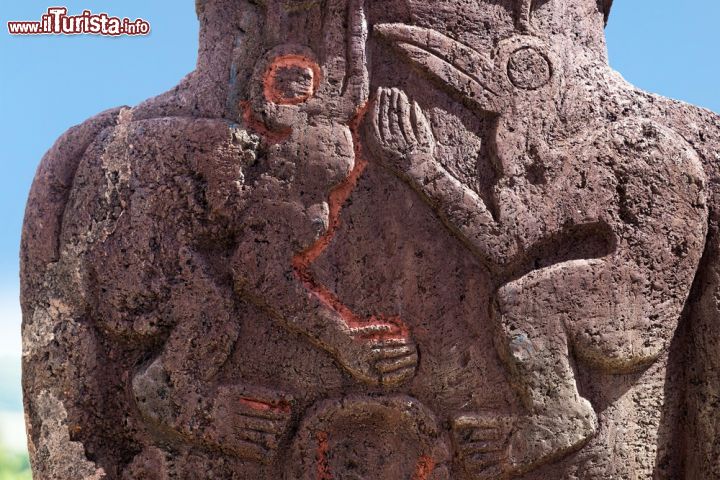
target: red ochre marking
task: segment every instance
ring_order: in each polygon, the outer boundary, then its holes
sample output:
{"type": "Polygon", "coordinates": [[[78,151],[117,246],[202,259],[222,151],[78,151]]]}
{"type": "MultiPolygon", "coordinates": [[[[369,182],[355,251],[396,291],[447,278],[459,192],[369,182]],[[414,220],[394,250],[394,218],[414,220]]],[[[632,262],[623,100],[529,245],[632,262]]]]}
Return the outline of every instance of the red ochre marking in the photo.
{"type": "MultiPolygon", "coordinates": [[[[341,301],[336,294],[316,281],[309,268],[328,247],[335,236],[340,225],[340,216],[342,208],[356,187],[359,180],[369,162],[364,158],[359,131],[363,119],[370,106],[369,102],[357,111],[350,124],[355,149],[355,165],[344,181],[331,190],[328,201],[329,205],[329,226],[326,233],[307,249],[294,256],[292,263],[296,275],[311,293],[328,307],[337,312],[350,329],[378,326],[390,327],[385,331],[359,336],[357,340],[403,340],[409,338],[409,329],[399,317],[373,316],[367,319],[361,318],[341,301]]],[[[260,120],[256,117],[249,101],[241,102],[245,125],[272,144],[282,143],[291,135],[292,130],[277,132],[272,131],[260,120]]]]}
{"type": "Polygon", "coordinates": [[[316,62],[304,56],[295,54],[290,54],[278,57],[274,59],[272,64],[268,67],[263,80],[265,98],[269,101],[281,105],[296,105],[304,102],[315,94],[319,86],[322,74],[320,67],[316,62]],[[311,88],[303,94],[295,97],[289,98],[285,97],[283,92],[276,85],[278,72],[282,69],[295,67],[301,69],[309,69],[313,75],[311,88]]]}
{"type": "Polygon", "coordinates": [[[317,480],[333,480],[333,479],[328,462],[327,456],[329,449],[329,437],[327,432],[317,432],[316,436],[317,444],[316,460],[317,468],[317,480]]]}
{"type": "Polygon", "coordinates": [[[422,456],[418,461],[415,472],[411,480],[427,480],[432,473],[435,467],[435,463],[434,459],[428,456],[422,456]]]}
{"type": "Polygon", "coordinates": [[[342,183],[336,186],[329,194],[329,226],[326,233],[307,249],[293,257],[293,267],[298,278],[303,282],[310,292],[324,304],[338,313],[350,329],[362,328],[378,325],[390,327],[388,331],[376,333],[360,337],[359,340],[378,340],[407,339],[409,335],[409,330],[403,321],[398,317],[373,316],[368,319],[362,319],[348,307],[328,288],[316,281],[310,270],[310,266],[317,260],[328,247],[335,236],[340,225],[340,216],[342,208],[356,187],[359,179],[369,163],[364,157],[359,132],[360,126],[364,117],[370,106],[369,103],[359,109],[350,124],[355,150],[355,164],[353,169],[342,183]]]}
{"type": "Polygon", "coordinates": [[[291,414],[291,409],[290,405],[286,402],[279,401],[281,402],[270,403],[257,400],[249,398],[240,398],[240,403],[249,408],[256,411],[261,412],[269,412],[287,414],[291,414]]]}
{"type": "Polygon", "coordinates": [[[292,133],[292,129],[288,128],[280,131],[271,131],[261,120],[256,117],[251,105],[249,101],[242,101],[240,105],[243,112],[243,118],[246,127],[262,137],[270,144],[278,144],[287,140],[292,133]]]}

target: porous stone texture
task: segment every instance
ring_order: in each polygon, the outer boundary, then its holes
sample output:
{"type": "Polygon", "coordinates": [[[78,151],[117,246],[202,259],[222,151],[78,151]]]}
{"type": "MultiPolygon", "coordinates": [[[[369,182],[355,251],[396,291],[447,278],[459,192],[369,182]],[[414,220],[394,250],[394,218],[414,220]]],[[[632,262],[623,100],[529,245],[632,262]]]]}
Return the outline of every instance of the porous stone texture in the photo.
{"type": "Polygon", "coordinates": [[[198,68],[169,92],[138,105],[105,112],[64,134],[41,162],[28,204],[22,246],[24,394],[34,479],[480,480],[485,479],[720,479],[720,228],[720,119],[711,112],[636,90],[608,67],[604,35],[610,0],[199,0],[197,6],[201,32],[198,68]]]}

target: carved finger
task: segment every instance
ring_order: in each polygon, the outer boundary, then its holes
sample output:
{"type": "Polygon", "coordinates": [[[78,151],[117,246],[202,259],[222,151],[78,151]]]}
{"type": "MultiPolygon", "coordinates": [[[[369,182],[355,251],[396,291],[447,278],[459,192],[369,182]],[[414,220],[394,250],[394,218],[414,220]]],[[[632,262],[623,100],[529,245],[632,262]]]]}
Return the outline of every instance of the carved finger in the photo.
{"type": "Polygon", "coordinates": [[[421,108],[417,102],[413,102],[411,110],[411,121],[414,128],[414,133],[419,144],[423,146],[430,146],[434,145],[434,136],[432,132],[431,126],[421,108]]]}
{"type": "Polygon", "coordinates": [[[507,449],[507,443],[503,441],[480,441],[478,442],[474,442],[464,443],[460,448],[461,452],[470,456],[477,453],[504,453],[507,449]]]}
{"type": "Polygon", "coordinates": [[[256,443],[237,439],[233,439],[230,445],[225,442],[220,446],[230,451],[231,451],[239,457],[264,462],[269,461],[271,450],[256,443]]]}
{"type": "Polygon", "coordinates": [[[382,88],[380,97],[378,102],[380,105],[380,121],[382,134],[381,138],[382,138],[384,144],[387,146],[391,140],[392,134],[390,129],[389,110],[390,106],[389,91],[388,89],[382,88]]]}
{"type": "Polygon", "coordinates": [[[476,427],[474,428],[469,428],[457,433],[462,436],[463,443],[472,442],[481,442],[490,440],[495,441],[504,441],[508,435],[503,429],[497,428],[480,428],[476,427]]]}
{"type": "Polygon", "coordinates": [[[454,419],[453,423],[454,429],[462,429],[469,428],[481,431],[486,430],[491,430],[506,431],[508,428],[508,421],[506,418],[486,415],[460,415],[454,419]]]}
{"type": "Polygon", "coordinates": [[[494,480],[500,478],[505,478],[505,473],[501,465],[497,464],[495,465],[483,466],[479,466],[475,468],[466,468],[472,475],[475,480],[494,480]]]}
{"type": "MultiPolygon", "coordinates": [[[[412,342],[409,338],[405,337],[398,336],[396,337],[389,337],[379,340],[373,344],[373,349],[383,349],[399,347],[410,346],[412,347],[412,342]]],[[[394,332],[399,328],[395,325],[389,324],[382,324],[388,329],[387,332],[394,332]]]]}
{"type": "Polygon", "coordinates": [[[250,430],[272,434],[279,435],[283,433],[285,429],[286,422],[271,421],[251,416],[243,416],[242,421],[242,428],[246,428],[250,430]]]}
{"type": "Polygon", "coordinates": [[[419,145],[413,129],[411,114],[411,104],[406,94],[402,91],[400,91],[398,97],[398,108],[402,133],[406,141],[409,146],[414,146],[419,145]]]}
{"type": "Polygon", "coordinates": [[[396,145],[400,151],[404,151],[404,138],[402,135],[400,128],[400,123],[398,115],[398,110],[397,106],[398,102],[398,89],[392,89],[390,93],[389,104],[389,119],[390,131],[392,136],[391,141],[396,145]]]}
{"type": "Polygon", "coordinates": [[[272,450],[276,449],[278,445],[277,436],[248,429],[240,429],[236,431],[237,438],[243,441],[246,441],[267,449],[272,450]]]}
{"type": "Polygon", "coordinates": [[[375,99],[372,105],[372,112],[371,119],[372,131],[375,139],[378,143],[383,144],[385,140],[381,127],[381,99],[383,91],[382,87],[379,87],[376,92],[375,99]]]}
{"type": "Polygon", "coordinates": [[[493,452],[489,453],[477,453],[470,456],[466,457],[469,462],[471,462],[474,467],[479,468],[485,468],[494,466],[498,466],[506,460],[507,455],[503,452],[493,452]]]}
{"type": "Polygon", "coordinates": [[[267,408],[269,409],[255,409],[244,406],[242,413],[243,416],[251,418],[255,418],[273,421],[284,422],[289,418],[289,414],[287,412],[279,411],[276,409],[267,408]]]}
{"type": "Polygon", "coordinates": [[[387,333],[392,330],[393,326],[388,324],[376,323],[378,324],[370,324],[358,327],[351,328],[351,333],[358,335],[374,335],[378,334],[387,333]]]}
{"type": "Polygon", "coordinates": [[[386,359],[378,361],[375,366],[378,371],[383,374],[392,372],[409,367],[416,367],[418,360],[418,355],[415,353],[403,357],[386,359]]]}
{"type": "Polygon", "coordinates": [[[381,383],[386,386],[393,386],[398,385],[406,381],[414,375],[415,371],[415,366],[411,367],[400,370],[390,373],[382,375],[381,379],[381,383]]]}
{"type": "Polygon", "coordinates": [[[399,97],[401,92],[400,89],[392,87],[394,88],[391,89],[392,95],[391,94],[392,100],[392,109],[397,110],[398,108],[399,101],[399,97]]]}
{"type": "Polygon", "coordinates": [[[389,346],[385,344],[373,346],[373,357],[379,359],[397,358],[409,355],[415,352],[415,348],[407,344],[402,346],[397,347],[393,346],[389,346]]]}
{"type": "MultiPolygon", "coordinates": [[[[394,325],[384,324],[373,324],[369,325],[350,329],[350,334],[355,337],[368,343],[371,348],[392,345],[392,343],[387,343],[394,338],[392,338],[396,328],[394,325]]],[[[398,339],[404,343],[406,342],[402,339],[398,339]]]]}
{"type": "Polygon", "coordinates": [[[472,470],[483,471],[494,466],[499,466],[507,462],[508,458],[506,451],[504,449],[485,452],[467,452],[463,451],[459,452],[459,456],[464,459],[466,463],[472,470]]]}

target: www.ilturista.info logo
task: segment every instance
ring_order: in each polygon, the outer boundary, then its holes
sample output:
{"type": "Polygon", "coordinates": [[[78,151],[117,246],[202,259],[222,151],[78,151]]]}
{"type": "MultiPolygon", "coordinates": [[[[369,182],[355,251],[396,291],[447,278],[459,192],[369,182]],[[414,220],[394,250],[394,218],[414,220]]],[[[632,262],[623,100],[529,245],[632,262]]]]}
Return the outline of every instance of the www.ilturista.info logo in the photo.
{"type": "Polygon", "coordinates": [[[141,18],[134,20],[127,18],[114,17],[104,13],[95,14],[88,10],[84,10],[82,14],[69,16],[67,7],[50,7],[39,21],[11,21],[7,23],[9,33],[13,35],[72,35],[85,34],[109,36],[136,35],[148,35],[150,31],[150,24],[141,18]]]}

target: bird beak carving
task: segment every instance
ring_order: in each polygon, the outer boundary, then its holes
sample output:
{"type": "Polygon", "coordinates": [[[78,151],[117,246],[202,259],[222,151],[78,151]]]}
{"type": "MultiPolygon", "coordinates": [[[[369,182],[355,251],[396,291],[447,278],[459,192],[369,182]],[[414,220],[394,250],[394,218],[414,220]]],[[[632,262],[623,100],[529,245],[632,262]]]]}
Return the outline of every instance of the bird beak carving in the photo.
{"type": "Polygon", "coordinates": [[[410,62],[428,74],[443,86],[461,97],[463,101],[484,112],[497,114],[502,112],[506,89],[496,63],[487,56],[469,47],[434,30],[400,23],[375,24],[373,32],[382,38],[405,57],[410,62]]]}

